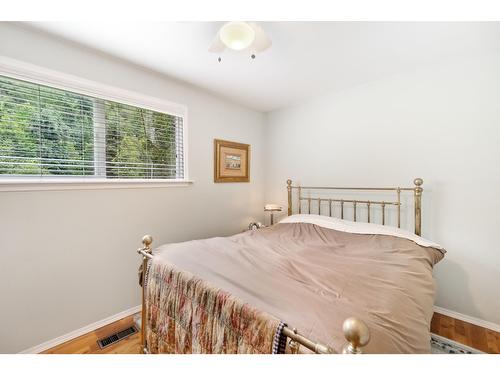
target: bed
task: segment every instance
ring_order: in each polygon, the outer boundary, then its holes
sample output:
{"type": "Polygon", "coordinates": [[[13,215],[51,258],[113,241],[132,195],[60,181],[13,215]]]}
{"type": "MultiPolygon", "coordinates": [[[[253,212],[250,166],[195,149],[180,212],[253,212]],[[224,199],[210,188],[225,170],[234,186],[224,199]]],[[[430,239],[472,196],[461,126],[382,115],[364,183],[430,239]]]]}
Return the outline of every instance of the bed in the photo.
{"type": "Polygon", "coordinates": [[[360,188],[295,186],[287,180],[288,216],[275,225],[230,236],[163,245],[152,251],[151,236],[145,236],[139,252],[143,257],[144,281],[143,279],[142,344],[144,353],[303,353],[309,351],[320,353],[430,353],[430,321],[432,317],[435,288],[432,267],[444,257],[445,249],[421,237],[421,213],[422,179],[416,179],[412,188],[360,188]],[[413,192],[414,233],[401,229],[401,194],[413,192]],[[394,200],[360,199],[359,192],[396,194],[394,200]],[[325,193],[355,191],[357,198],[334,198],[325,193]],[[388,226],[387,215],[391,206],[396,210],[395,227],[388,226]],[[344,220],[349,208],[352,220],[344,220]],[[367,222],[360,222],[362,211],[367,222]],[[380,224],[374,224],[376,214],[380,224]],[[336,210],[341,218],[334,218],[336,210]]]}

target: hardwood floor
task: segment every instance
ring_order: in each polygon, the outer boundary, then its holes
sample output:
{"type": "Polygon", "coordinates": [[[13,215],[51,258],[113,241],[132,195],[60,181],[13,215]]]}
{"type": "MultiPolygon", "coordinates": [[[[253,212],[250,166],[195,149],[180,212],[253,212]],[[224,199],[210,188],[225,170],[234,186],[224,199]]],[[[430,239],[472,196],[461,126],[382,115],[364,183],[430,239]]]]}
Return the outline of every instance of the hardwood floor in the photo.
{"type": "Polygon", "coordinates": [[[456,319],[437,313],[435,313],[432,320],[431,327],[431,332],[485,352],[488,353],[500,354],[500,333],[456,319]]]}
{"type": "MultiPolygon", "coordinates": [[[[126,328],[133,324],[133,318],[130,316],[94,331],[59,345],[44,352],[47,354],[140,354],[140,332],[133,335],[102,350],[98,347],[97,340],[126,328]]],[[[500,333],[446,316],[441,314],[435,313],[431,325],[431,331],[439,335],[472,347],[488,353],[500,353],[500,333]]]]}
{"type": "Polygon", "coordinates": [[[101,350],[96,341],[133,325],[133,316],[129,316],[89,333],[59,345],[42,353],[45,354],[140,354],[140,332],[134,334],[101,350]]]}

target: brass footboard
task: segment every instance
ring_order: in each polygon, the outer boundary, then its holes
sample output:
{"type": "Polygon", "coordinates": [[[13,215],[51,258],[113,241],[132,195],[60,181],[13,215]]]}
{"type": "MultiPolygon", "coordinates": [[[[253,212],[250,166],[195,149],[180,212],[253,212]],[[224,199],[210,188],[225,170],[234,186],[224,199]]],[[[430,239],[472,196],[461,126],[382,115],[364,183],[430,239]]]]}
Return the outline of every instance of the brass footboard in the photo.
{"type": "MultiPolygon", "coordinates": [[[[367,345],[370,339],[370,333],[366,324],[362,320],[352,317],[345,320],[343,324],[343,331],[347,342],[343,347],[341,352],[344,354],[362,354],[362,347],[367,345]]],[[[146,287],[147,283],[145,279],[148,261],[153,258],[151,245],[153,240],[150,235],[145,235],[142,240],[143,246],[136,251],[142,255],[142,310],[141,333],[141,346],[143,353],[147,353],[147,347],[145,330],[147,317],[146,292],[146,287]]],[[[324,344],[313,341],[300,334],[294,329],[284,327],[282,333],[288,338],[287,343],[292,353],[298,353],[301,345],[315,353],[320,354],[333,354],[337,353],[334,349],[324,344]]]]}

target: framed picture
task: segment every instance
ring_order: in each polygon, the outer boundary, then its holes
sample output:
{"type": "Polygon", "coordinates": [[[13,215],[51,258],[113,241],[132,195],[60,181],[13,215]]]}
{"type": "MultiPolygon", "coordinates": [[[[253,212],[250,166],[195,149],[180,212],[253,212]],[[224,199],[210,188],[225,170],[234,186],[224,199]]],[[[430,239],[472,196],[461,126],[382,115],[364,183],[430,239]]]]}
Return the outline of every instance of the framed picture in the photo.
{"type": "Polygon", "coordinates": [[[250,145],[222,140],[216,139],[214,141],[214,182],[249,182],[250,178],[250,145]]]}

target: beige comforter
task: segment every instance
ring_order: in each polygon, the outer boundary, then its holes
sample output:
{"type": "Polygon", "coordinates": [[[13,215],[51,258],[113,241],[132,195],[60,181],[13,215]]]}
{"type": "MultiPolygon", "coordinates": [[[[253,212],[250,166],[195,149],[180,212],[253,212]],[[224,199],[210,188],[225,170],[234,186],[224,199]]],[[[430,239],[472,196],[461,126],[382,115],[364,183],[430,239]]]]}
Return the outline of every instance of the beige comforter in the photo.
{"type": "Polygon", "coordinates": [[[277,224],[277,225],[224,238],[220,237],[165,245],[155,250],[153,265],[173,265],[178,270],[188,272],[248,304],[285,322],[307,337],[329,345],[339,351],[345,341],[342,332],[342,323],[347,317],[354,316],[364,319],[371,331],[372,338],[366,349],[366,353],[430,353],[429,327],[433,311],[435,288],[432,272],[433,265],[442,259],[443,252],[430,247],[423,247],[410,240],[386,235],[352,234],[305,223],[277,224]]]}

